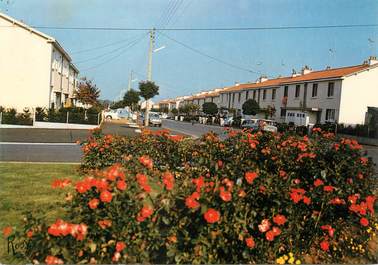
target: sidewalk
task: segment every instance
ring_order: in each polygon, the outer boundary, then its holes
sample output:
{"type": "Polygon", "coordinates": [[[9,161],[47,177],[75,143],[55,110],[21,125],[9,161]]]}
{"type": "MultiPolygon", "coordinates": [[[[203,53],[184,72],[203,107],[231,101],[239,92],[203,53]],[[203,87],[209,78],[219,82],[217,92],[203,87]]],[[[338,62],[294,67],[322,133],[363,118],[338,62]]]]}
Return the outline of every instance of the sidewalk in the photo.
{"type": "Polygon", "coordinates": [[[89,134],[89,130],[75,129],[50,129],[28,128],[0,128],[0,142],[14,142],[45,143],[73,143],[79,140],[85,140],[89,134]]]}

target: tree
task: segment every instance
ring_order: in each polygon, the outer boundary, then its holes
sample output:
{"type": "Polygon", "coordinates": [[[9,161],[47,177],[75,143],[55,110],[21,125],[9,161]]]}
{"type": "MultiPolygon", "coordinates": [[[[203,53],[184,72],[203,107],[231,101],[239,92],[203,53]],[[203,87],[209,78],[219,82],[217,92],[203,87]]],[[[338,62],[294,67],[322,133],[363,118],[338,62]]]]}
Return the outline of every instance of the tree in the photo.
{"type": "Polygon", "coordinates": [[[246,115],[255,115],[259,112],[260,108],[258,104],[255,100],[251,99],[246,100],[242,106],[243,114],[246,115]]]}
{"type": "Polygon", "coordinates": [[[149,118],[148,102],[149,100],[150,99],[157,95],[159,95],[159,86],[157,86],[154,82],[150,81],[143,81],[139,83],[139,87],[140,93],[139,91],[140,96],[144,98],[146,102],[145,115],[144,120],[145,126],[148,126],[149,118]]]}
{"type": "Polygon", "coordinates": [[[175,117],[178,113],[178,110],[175,108],[174,107],[171,111],[171,112],[175,117]]]}
{"type": "Polygon", "coordinates": [[[96,85],[91,82],[93,81],[86,79],[86,77],[82,78],[75,93],[78,100],[82,103],[86,105],[90,105],[93,106],[97,104],[98,104],[98,99],[100,95],[100,90],[96,85]]]}
{"type": "Polygon", "coordinates": [[[205,114],[210,115],[214,115],[218,113],[218,108],[216,104],[212,102],[205,102],[202,106],[202,110],[205,114]]]}
{"type": "Polygon", "coordinates": [[[128,91],[124,94],[123,101],[124,105],[130,107],[133,112],[136,108],[136,104],[137,105],[140,99],[140,97],[139,92],[133,89],[132,89],[128,91]]]}

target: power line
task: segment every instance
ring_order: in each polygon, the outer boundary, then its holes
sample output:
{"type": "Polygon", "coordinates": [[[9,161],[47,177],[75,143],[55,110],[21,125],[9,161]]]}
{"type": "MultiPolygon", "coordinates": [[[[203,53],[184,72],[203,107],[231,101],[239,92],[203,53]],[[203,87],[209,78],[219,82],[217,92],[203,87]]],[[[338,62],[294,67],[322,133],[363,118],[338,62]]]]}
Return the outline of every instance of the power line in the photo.
{"type": "Polygon", "coordinates": [[[101,63],[88,68],[83,69],[80,71],[84,71],[94,69],[99,67],[112,61],[120,56],[127,51],[128,51],[128,49],[134,46],[144,38],[147,34],[142,34],[144,35],[140,38],[136,40],[132,43],[126,48],[116,55],[106,60],[101,63]]]}
{"type": "MultiPolygon", "coordinates": [[[[120,50],[123,50],[124,48],[128,48],[128,46],[139,38],[133,38],[135,39],[125,45],[122,46],[117,48],[110,51],[97,56],[83,60],[74,62],[77,64],[84,63],[90,61],[99,59],[106,56],[110,54],[112,54],[120,50]]],[[[146,35],[144,34],[141,36],[139,37],[143,37],[146,35]]]]}
{"type": "Polygon", "coordinates": [[[164,33],[163,33],[160,31],[158,31],[158,33],[169,39],[174,42],[179,44],[184,47],[194,52],[203,56],[211,59],[220,63],[239,70],[245,71],[251,73],[257,74],[261,74],[260,72],[249,69],[236,65],[232,63],[227,62],[223,60],[207,54],[203,52],[184,43],[170,37],[164,33]]]}
{"type": "Polygon", "coordinates": [[[131,39],[132,38],[129,38],[121,40],[115,42],[109,43],[101,46],[97,46],[92,48],[80,50],[71,52],[71,54],[76,54],[83,53],[91,51],[100,49],[116,45],[120,43],[126,42],[127,41],[131,39]]]}
{"type": "MultiPolygon", "coordinates": [[[[155,30],[174,31],[252,31],[275,30],[285,30],[308,29],[319,29],[342,28],[359,28],[374,27],[378,27],[378,24],[343,24],[341,25],[330,25],[308,26],[283,26],[261,27],[240,27],[218,28],[160,28],[160,27],[155,30]]],[[[104,31],[143,31],[150,30],[150,28],[135,28],[113,27],[69,27],[47,26],[31,26],[34,28],[41,29],[64,30],[81,30],[104,31]]],[[[14,27],[11,25],[9,26],[0,26],[1,27],[14,27]]]]}

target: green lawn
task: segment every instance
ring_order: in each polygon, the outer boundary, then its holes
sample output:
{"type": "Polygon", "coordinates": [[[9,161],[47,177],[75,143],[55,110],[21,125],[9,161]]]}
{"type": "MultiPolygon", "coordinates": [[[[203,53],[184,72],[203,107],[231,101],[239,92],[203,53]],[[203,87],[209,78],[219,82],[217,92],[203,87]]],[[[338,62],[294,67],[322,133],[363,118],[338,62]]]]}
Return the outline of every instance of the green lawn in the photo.
{"type": "MultiPolygon", "coordinates": [[[[52,180],[58,178],[69,178],[73,180],[80,178],[77,171],[78,165],[60,164],[40,164],[18,163],[0,163],[0,227],[1,231],[6,226],[10,225],[14,227],[20,227],[23,212],[27,210],[32,210],[38,213],[43,213],[47,219],[54,220],[60,213],[61,209],[56,205],[64,199],[65,190],[55,190],[51,188],[52,180]]],[[[26,263],[21,261],[13,259],[7,253],[7,244],[1,233],[0,238],[0,263],[26,263]]]]}

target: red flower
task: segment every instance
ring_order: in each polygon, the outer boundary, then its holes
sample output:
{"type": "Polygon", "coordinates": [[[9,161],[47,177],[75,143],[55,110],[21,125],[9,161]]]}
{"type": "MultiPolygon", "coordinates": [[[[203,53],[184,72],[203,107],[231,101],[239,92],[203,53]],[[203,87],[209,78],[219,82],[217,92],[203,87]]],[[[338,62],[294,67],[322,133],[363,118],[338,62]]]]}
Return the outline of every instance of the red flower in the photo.
{"type": "Polygon", "coordinates": [[[100,194],[100,199],[102,202],[106,202],[107,203],[111,202],[112,198],[112,194],[108,191],[104,190],[106,191],[102,191],[100,194]]]}
{"type": "Polygon", "coordinates": [[[297,203],[302,200],[303,196],[303,195],[296,192],[291,192],[290,195],[291,200],[296,204],[297,203]]]}
{"type": "Polygon", "coordinates": [[[65,188],[65,187],[70,185],[71,184],[71,180],[67,179],[57,179],[55,180],[54,180],[52,184],[51,183],[52,188],[65,188]]]}
{"type": "Polygon", "coordinates": [[[166,189],[168,190],[172,190],[174,185],[175,180],[173,175],[169,172],[165,172],[163,175],[163,184],[164,184],[166,189]]]}
{"type": "Polygon", "coordinates": [[[265,234],[267,240],[269,241],[273,241],[275,236],[274,232],[271,230],[269,231],[265,234]]]}
{"type": "Polygon", "coordinates": [[[190,196],[186,198],[185,203],[185,204],[188,208],[193,209],[198,208],[200,205],[193,196],[190,196]]]}
{"type": "Polygon", "coordinates": [[[329,203],[333,205],[340,205],[345,204],[345,201],[344,200],[337,197],[333,199],[329,202],[329,203]]]}
{"type": "Polygon", "coordinates": [[[139,222],[143,222],[146,218],[148,218],[153,214],[154,210],[150,206],[147,205],[143,206],[143,207],[139,213],[137,217],[137,221],[139,222]]]}
{"type": "Polygon", "coordinates": [[[258,227],[259,231],[263,233],[269,230],[271,225],[270,221],[267,219],[263,219],[260,225],[258,225],[258,227]]]}
{"type": "Polygon", "coordinates": [[[143,156],[139,158],[139,162],[146,167],[150,169],[154,168],[153,167],[153,163],[152,159],[149,158],[149,156],[143,156]]]}
{"type": "Polygon", "coordinates": [[[5,238],[9,237],[10,233],[11,235],[13,230],[12,227],[8,226],[4,228],[3,229],[3,235],[5,238]]]}
{"type": "Polygon", "coordinates": [[[119,258],[120,260],[121,254],[119,252],[115,252],[112,258],[113,263],[114,262],[118,262],[119,258]]]}
{"type": "Polygon", "coordinates": [[[253,238],[254,237],[249,237],[245,239],[245,242],[248,248],[254,248],[255,246],[255,242],[253,238]]]}
{"type": "Polygon", "coordinates": [[[334,235],[334,231],[336,230],[329,225],[322,225],[321,228],[323,230],[327,230],[330,237],[333,237],[334,235]]]}
{"type": "Polygon", "coordinates": [[[323,190],[327,192],[331,192],[335,189],[333,188],[335,187],[331,186],[327,185],[329,186],[325,186],[324,185],[323,190]]]}
{"type": "Polygon", "coordinates": [[[31,238],[33,235],[33,231],[31,230],[29,230],[26,234],[28,238],[31,238]]]}
{"type": "Polygon", "coordinates": [[[45,260],[45,263],[50,265],[51,264],[64,264],[63,260],[60,259],[54,256],[47,256],[45,260]]]}
{"type": "Polygon", "coordinates": [[[259,175],[255,172],[246,172],[245,174],[245,178],[248,183],[251,184],[253,183],[254,179],[256,179],[258,176],[259,175]]]}
{"type": "Polygon", "coordinates": [[[223,161],[222,160],[218,160],[217,164],[219,168],[222,168],[223,166],[223,161]]]}
{"type": "Polygon", "coordinates": [[[123,242],[117,242],[116,246],[116,250],[117,252],[121,252],[126,246],[127,245],[123,242]]]}
{"type": "Polygon", "coordinates": [[[311,199],[309,197],[305,196],[303,198],[303,203],[305,203],[307,205],[311,204],[311,199]]]}
{"type": "Polygon", "coordinates": [[[317,187],[323,185],[324,183],[322,180],[318,179],[317,178],[314,182],[314,186],[317,187]]]}
{"type": "Polygon", "coordinates": [[[196,185],[196,191],[199,192],[200,192],[202,187],[205,185],[204,178],[205,177],[201,176],[200,177],[196,179],[192,179],[192,183],[196,185]]]}
{"type": "Polygon", "coordinates": [[[99,201],[98,199],[93,199],[89,201],[88,204],[89,208],[94,209],[96,209],[98,207],[99,201]]]}
{"type": "Polygon", "coordinates": [[[231,192],[227,191],[220,191],[220,197],[223,201],[227,201],[225,202],[231,201],[232,197],[232,196],[231,192]]]}
{"type": "Polygon", "coordinates": [[[373,216],[374,214],[374,203],[376,199],[374,195],[370,195],[366,197],[365,202],[366,200],[367,207],[370,211],[373,216]]]}
{"type": "Polygon", "coordinates": [[[279,172],[280,177],[285,178],[287,177],[287,173],[285,171],[281,170],[279,172]]]}
{"type": "Polygon", "coordinates": [[[210,208],[205,212],[204,216],[205,220],[209,223],[214,223],[219,221],[220,219],[220,214],[217,210],[210,208]]]}
{"type": "Polygon", "coordinates": [[[363,217],[360,219],[360,223],[362,226],[366,226],[365,227],[369,225],[369,222],[367,218],[363,217]]]}
{"type": "Polygon", "coordinates": [[[328,251],[329,249],[329,242],[325,240],[321,242],[320,245],[321,249],[324,251],[328,251]]]}
{"type": "Polygon", "coordinates": [[[108,181],[104,178],[100,179],[94,180],[94,186],[100,191],[107,190],[108,188],[108,181]]]}
{"type": "Polygon", "coordinates": [[[108,228],[106,227],[111,227],[112,225],[112,221],[107,219],[103,220],[98,221],[99,226],[103,229],[108,228]]]}
{"type": "Polygon", "coordinates": [[[84,193],[88,191],[91,187],[89,184],[89,183],[83,181],[79,182],[81,181],[77,182],[75,187],[76,189],[79,193],[84,193]]]}
{"type": "Polygon", "coordinates": [[[125,181],[124,180],[120,180],[118,181],[117,182],[117,188],[122,191],[126,189],[127,187],[127,185],[125,181]]]}
{"type": "Polygon", "coordinates": [[[281,229],[277,227],[273,227],[271,231],[273,232],[274,236],[277,236],[281,234],[281,229]]]}
{"type": "Polygon", "coordinates": [[[278,225],[283,225],[287,220],[285,216],[283,215],[277,214],[279,215],[274,216],[273,218],[273,222],[277,224],[278,225]]]}

